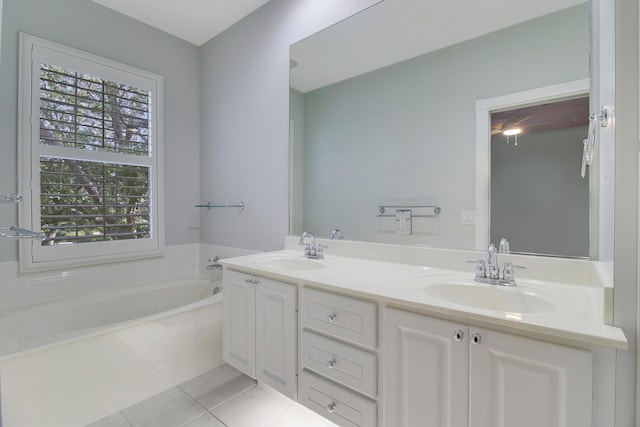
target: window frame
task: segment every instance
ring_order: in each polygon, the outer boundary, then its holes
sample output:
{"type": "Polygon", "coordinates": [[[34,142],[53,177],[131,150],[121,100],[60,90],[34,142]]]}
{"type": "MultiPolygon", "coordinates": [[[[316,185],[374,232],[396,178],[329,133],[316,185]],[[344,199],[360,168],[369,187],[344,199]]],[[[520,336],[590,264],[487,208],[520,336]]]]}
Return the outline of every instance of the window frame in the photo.
{"type": "Polygon", "coordinates": [[[163,154],[163,80],[162,76],[105,58],[29,35],[20,32],[18,124],[19,162],[19,190],[23,195],[23,201],[19,206],[19,215],[21,226],[33,230],[40,230],[40,157],[51,155],[82,160],[145,166],[150,168],[150,238],[144,238],[43,246],[40,240],[23,239],[19,240],[19,259],[21,271],[26,272],[96,264],[159,256],[163,254],[164,247],[163,154]],[[43,62],[149,91],[150,95],[150,151],[148,156],[132,156],[123,154],[66,147],[52,147],[40,144],[40,66],[43,62]]]}

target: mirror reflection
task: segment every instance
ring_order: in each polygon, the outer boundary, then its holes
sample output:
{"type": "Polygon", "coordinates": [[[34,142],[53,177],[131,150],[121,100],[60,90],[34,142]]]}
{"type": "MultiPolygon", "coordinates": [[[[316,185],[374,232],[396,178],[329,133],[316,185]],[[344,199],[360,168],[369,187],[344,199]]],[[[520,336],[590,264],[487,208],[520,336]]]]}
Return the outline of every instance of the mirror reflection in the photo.
{"type": "MultiPolygon", "coordinates": [[[[387,0],[291,47],[291,94],[291,232],[296,235],[306,230],[327,238],[333,229],[339,228],[347,239],[468,249],[475,247],[475,223],[476,101],[508,94],[587,78],[589,73],[589,7],[585,2],[538,2],[521,7],[508,3],[504,10],[517,9],[518,16],[505,15],[510,22],[491,22],[492,28],[487,28],[473,4],[454,10],[435,11],[413,0],[387,0]],[[438,206],[439,215],[426,215],[424,209],[415,206],[438,206]],[[416,28],[429,29],[431,22],[439,31],[434,34],[418,34],[416,28]],[[407,39],[428,41],[422,53],[407,39]],[[387,206],[386,215],[380,215],[380,206],[387,206]],[[393,46],[395,36],[406,38],[393,46]]],[[[543,250],[519,239],[511,229],[500,231],[499,219],[491,215],[491,240],[494,230],[513,240],[517,251],[577,256],[558,249],[553,242],[543,250]]],[[[517,226],[526,223],[522,213],[514,212],[505,218],[517,226]]],[[[503,189],[494,189],[492,175],[492,202],[503,189]]],[[[517,148],[523,148],[525,135],[520,135],[517,148]]],[[[588,221],[588,206],[579,208],[588,221]]],[[[588,230],[578,237],[588,242],[588,230]]],[[[563,222],[557,215],[547,221],[563,222]]],[[[579,168],[570,172],[579,178],[579,168]]]]}
{"type": "Polygon", "coordinates": [[[503,236],[509,236],[510,251],[578,257],[589,257],[589,181],[579,175],[584,138],[588,131],[589,100],[587,96],[491,113],[491,134],[490,241],[499,242],[503,236]]]}

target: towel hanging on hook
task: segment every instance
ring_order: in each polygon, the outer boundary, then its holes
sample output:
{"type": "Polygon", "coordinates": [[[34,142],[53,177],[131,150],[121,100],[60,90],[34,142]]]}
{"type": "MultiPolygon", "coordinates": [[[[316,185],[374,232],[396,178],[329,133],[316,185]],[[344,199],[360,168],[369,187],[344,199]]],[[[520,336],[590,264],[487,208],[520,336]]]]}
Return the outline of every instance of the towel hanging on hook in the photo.
{"type": "Polygon", "coordinates": [[[583,139],[583,150],[581,170],[581,177],[585,179],[586,169],[587,166],[591,166],[595,155],[596,135],[596,122],[600,122],[600,127],[607,127],[609,123],[610,117],[609,106],[602,106],[600,110],[600,114],[596,114],[594,113],[589,116],[589,125],[587,139],[583,139]]]}

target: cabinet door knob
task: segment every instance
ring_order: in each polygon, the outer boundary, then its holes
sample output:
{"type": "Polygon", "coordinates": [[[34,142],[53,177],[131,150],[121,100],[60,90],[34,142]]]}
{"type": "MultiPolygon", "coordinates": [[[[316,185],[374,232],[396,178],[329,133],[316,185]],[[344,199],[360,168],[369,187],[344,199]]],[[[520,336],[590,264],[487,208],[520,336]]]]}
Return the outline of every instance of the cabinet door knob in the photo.
{"type": "Polygon", "coordinates": [[[245,281],[246,284],[251,284],[253,283],[251,278],[247,278],[245,281]]]}
{"type": "Polygon", "coordinates": [[[327,320],[330,322],[334,322],[336,320],[337,316],[335,313],[332,313],[327,316],[327,320]]]}
{"type": "Polygon", "coordinates": [[[328,405],[327,405],[326,409],[329,413],[333,413],[335,410],[336,404],[333,402],[328,405]]]}
{"type": "Polygon", "coordinates": [[[257,278],[254,278],[253,283],[254,285],[258,285],[260,282],[261,281],[257,278]]]}
{"type": "Polygon", "coordinates": [[[453,337],[454,341],[458,342],[463,340],[464,336],[464,332],[462,330],[458,329],[453,332],[453,337]]]}
{"type": "Polygon", "coordinates": [[[471,336],[471,340],[472,344],[477,345],[479,345],[480,344],[482,339],[480,334],[479,333],[475,333],[471,336]]]}
{"type": "Polygon", "coordinates": [[[336,365],[336,361],[337,360],[333,359],[329,361],[328,360],[327,367],[330,369],[334,368],[336,365]]]}

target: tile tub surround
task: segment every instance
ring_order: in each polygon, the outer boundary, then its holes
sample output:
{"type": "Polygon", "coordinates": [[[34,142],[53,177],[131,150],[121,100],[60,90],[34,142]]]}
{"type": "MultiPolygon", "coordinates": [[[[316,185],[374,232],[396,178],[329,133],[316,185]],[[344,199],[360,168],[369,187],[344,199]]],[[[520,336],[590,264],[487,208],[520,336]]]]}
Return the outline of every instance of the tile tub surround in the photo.
{"type": "Polygon", "coordinates": [[[0,359],[0,372],[3,427],[47,426],[78,427],[193,378],[222,364],[222,299],[217,294],[208,301],[202,300],[184,308],[171,311],[110,328],[90,336],[76,338],[68,342],[61,342],[0,359]]]}
{"type": "Polygon", "coordinates": [[[198,377],[95,422],[86,427],[258,427],[330,427],[334,425],[315,414],[287,399],[257,386],[255,382],[228,365],[224,365],[198,377]]]}
{"type": "Polygon", "coordinates": [[[224,258],[258,253],[253,251],[209,244],[185,244],[166,246],[163,256],[153,258],[80,267],[23,274],[19,272],[18,261],[0,262],[0,315],[32,305],[36,305],[67,298],[76,297],[120,288],[167,281],[221,275],[221,270],[207,270],[208,259],[217,256],[224,258]]]}
{"type": "Polygon", "coordinates": [[[412,278],[433,275],[452,275],[473,278],[475,269],[467,261],[486,257],[482,251],[441,250],[433,248],[318,239],[318,243],[328,245],[323,262],[326,268],[305,270],[277,268],[261,262],[271,257],[303,258],[303,252],[296,237],[286,237],[284,251],[228,259],[221,261],[225,266],[269,278],[322,288],[419,310],[468,322],[477,322],[552,341],[572,341],[580,345],[592,345],[625,349],[628,343],[621,329],[605,323],[610,308],[604,306],[610,299],[606,297],[610,290],[595,264],[587,260],[560,259],[518,255],[500,255],[499,260],[501,264],[507,260],[527,268],[516,272],[516,280],[521,283],[521,290],[526,286],[561,295],[565,301],[575,300],[576,304],[569,310],[546,313],[510,313],[465,306],[429,297],[423,290],[423,286],[410,284],[412,278]]]}
{"type": "Polygon", "coordinates": [[[213,289],[217,286],[221,286],[222,281],[203,278],[198,280],[182,280],[158,283],[112,290],[29,307],[11,314],[0,317],[0,364],[4,357],[14,357],[19,353],[40,349],[44,346],[58,345],[62,342],[68,343],[75,339],[79,339],[131,326],[214,303],[213,289]]]}
{"type": "Polygon", "coordinates": [[[18,261],[0,262],[0,315],[26,306],[42,304],[52,301],[143,284],[173,280],[195,278],[205,273],[204,263],[200,272],[200,245],[196,244],[166,246],[164,256],[145,259],[80,267],[23,274],[19,272],[18,261]]]}

